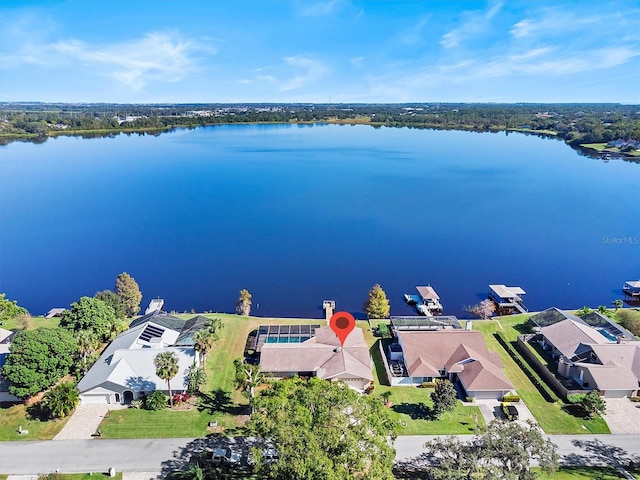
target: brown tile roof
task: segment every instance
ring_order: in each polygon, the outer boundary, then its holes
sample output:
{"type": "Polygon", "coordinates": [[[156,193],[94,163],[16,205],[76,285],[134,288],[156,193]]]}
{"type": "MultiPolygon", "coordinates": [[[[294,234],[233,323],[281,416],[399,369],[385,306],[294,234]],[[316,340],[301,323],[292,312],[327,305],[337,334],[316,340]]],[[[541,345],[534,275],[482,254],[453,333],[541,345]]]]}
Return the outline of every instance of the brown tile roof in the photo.
{"type": "Polygon", "coordinates": [[[476,331],[442,330],[438,331],[399,331],[398,335],[402,344],[407,369],[409,376],[439,376],[439,369],[445,369],[450,372],[457,373],[459,378],[467,390],[510,390],[514,388],[502,370],[502,363],[497,353],[489,352],[484,341],[482,334],[476,331]]]}
{"type": "Polygon", "coordinates": [[[318,377],[326,379],[339,378],[361,378],[373,381],[372,365],[368,346],[364,340],[362,330],[356,327],[348,336],[342,349],[336,334],[327,326],[316,329],[316,336],[305,342],[297,344],[265,344],[262,348],[260,363],[263,371],[268,373],[315,372],[318,377]]]}

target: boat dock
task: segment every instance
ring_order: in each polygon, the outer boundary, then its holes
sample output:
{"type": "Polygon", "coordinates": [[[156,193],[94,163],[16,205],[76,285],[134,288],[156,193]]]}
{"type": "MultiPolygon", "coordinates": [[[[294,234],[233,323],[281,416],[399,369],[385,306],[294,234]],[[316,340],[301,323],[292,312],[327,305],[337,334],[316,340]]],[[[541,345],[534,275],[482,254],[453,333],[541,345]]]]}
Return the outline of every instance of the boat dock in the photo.
{"type": "Polygon", "coordinates": [[[407,304],[414,305],[418,313],[422,315],[431,317],[442,312],[443,308],[440,302],[440,298],[435,291],[430,285],[425,286],[417,286],[416,288],[418,295],[405,294],[404,297],[407,304]]]}
{"type": "Polygon", "coordinates": [[[500,285],[489,285],[488,299],[492,300],[497,305],[496,313],[499,315],[505,315],[517,313],[527,313],[528,311],[524,305],[521,295],[527,294],[521,287],[500,285]]]}

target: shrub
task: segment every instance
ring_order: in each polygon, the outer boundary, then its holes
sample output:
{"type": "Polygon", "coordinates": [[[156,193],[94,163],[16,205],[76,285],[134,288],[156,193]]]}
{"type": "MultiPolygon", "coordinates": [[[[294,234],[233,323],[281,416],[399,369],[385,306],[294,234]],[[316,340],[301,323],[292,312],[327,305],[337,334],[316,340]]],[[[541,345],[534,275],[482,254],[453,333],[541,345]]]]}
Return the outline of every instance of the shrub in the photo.
{"type": "Polygon", "coordinates": [[[139,400],[134,400],[130,402],[130,408],[139,409],[143,408],[143,401],[138,399],[139,400]]]}
{"type": "Polygon", "coordinates": [[[387,324],[380,324],[378,327],[378,329],[380,336],[384,338],[385,337],[389,335],[389,329],[387,324]]]}
{"type": "Polygon", "coordinates": [[[475,398],[473,397],[466,397],[466,402],[471,403],[475,401],[475,398]]]}
{"type": "Polygon", "coordinates": [[[168,397],[163,392],[156,390],[145,399],[144,405],[145,409],[154,411],[161,410],[167,407],[168,397]]]}
{"type": "Polygon", "coordinates": [[[640,402],[640,396],[632,396],[631,398],[630,396],[630,401],[633,402],[640,402]]]}
{"type": "Polygon", "coordinates": [[[508,394],[503,397],[503,402],[509,402],[516,403],[520,401],[520,397],[518,395],[508,394]]]}
{"type": "Polygon", "coordinates": [[[172,398],[173,398],[173,403],[174,405],[179,404],[186,402],[190,399],[190,397],[189,393],[185,392],[186,393],[175,393],[172,398]]]}
{"type": "Polygon", "coordinates": [[[422,382],[420,386],[422,387],[420,388],[435,388],[436,384],[435,380],[430,382],[422,382]]]}

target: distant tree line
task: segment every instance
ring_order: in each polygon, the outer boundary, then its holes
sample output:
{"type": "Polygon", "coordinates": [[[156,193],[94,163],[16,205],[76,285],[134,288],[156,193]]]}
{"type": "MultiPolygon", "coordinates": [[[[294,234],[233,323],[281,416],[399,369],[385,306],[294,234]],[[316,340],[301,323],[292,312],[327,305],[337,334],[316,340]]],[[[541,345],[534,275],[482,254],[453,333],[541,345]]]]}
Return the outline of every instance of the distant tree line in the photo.
{"type": "Polygon", "coordinates": [[[133,130],[160,131],[175,127],[193,127],[209,125],[237,123],[299,123],[329,121],[349,123],[362,123],[378,126],[480,131],[521,131],[554,136],[574,147],[591,143],[604,143],[618,139],[640,140],[640,108],[636,105],[604,104],[382,104],[367,105],[361,104],[232,104],[131,105],[109,104],[84,104],[0,103],[0,137],[5,143],[12,138],[43,139],[52,134],[97,133],[101,135],[133,130]]]}

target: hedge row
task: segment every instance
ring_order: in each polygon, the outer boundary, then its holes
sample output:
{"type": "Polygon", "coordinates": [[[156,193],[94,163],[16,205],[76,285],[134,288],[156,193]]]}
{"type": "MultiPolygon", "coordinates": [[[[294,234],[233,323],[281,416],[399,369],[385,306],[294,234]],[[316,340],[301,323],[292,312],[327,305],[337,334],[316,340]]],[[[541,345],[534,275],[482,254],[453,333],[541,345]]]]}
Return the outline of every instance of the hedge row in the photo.
{"type": "Polygon", "coordinates": [[[530,366],[522,357],[512,345],[504,336],[502,332],[498,332],[493,335],[505,349],[516,363],[529,378],[546,401],[551,403],[555,402],[559,399],[549,388],[546,384],[530,366]]]}

